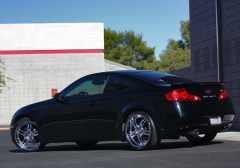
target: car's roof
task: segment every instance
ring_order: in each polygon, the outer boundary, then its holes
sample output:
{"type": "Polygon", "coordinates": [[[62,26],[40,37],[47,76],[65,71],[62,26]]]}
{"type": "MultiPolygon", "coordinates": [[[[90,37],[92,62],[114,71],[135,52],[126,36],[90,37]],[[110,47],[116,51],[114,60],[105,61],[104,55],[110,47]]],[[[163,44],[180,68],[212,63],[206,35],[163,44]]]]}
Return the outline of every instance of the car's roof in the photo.
{"type": "Polygon", "coordinates": [[[167,76],[176,76],[171,74],[156,71],[146,70],[118,70],[116,71],[108,71],[108,73],[110,73],[121,74],[130,76],[135,77],[141,77],[145,76],[161,78],[167,76]]]}
{"type": "Polygon", "coordinates": [[[158,80],[164,77],[176,76],[171,74],[159,72],[158,71],[142,70],[118,70],[116,71],[111,71],[104,72],[102,73],[114,74],[118,74],[125,75],[127,76],[136,78],[147,82],[150,83],[155,84],[164,83],[166,82],[161,82],[158,80]]]}
{"type": "Polygon", "coordinates": [[[153,74],[157,75],[166,76],[174,76],[174,75],[166,73],[156,71],[146,70],[118,70],[114,71],[108,71],[105,73],[113,73],[124,74],[134,76],[135,74],[152,75],[150,74],[154,75],[153,74]]]}
{"type": "Polygon", "coordinates": [[[137,73],[141,73],[148,72],[152,72],[154,71],[144,70],[115,70],[113,71],[109,71],[107,72],[114,73],[124,74],[137,73]]]}
{"type": "Polygon", "coordinates": [[[185,83],[195,83],[197,82],[188,79],[171,74],[156,71],[144,70],[120,70],[116,71],[111,71],[107,73],[114,74],[120,74],[136,78],[149,83],[154,84],[168,84],[185,83]]]}

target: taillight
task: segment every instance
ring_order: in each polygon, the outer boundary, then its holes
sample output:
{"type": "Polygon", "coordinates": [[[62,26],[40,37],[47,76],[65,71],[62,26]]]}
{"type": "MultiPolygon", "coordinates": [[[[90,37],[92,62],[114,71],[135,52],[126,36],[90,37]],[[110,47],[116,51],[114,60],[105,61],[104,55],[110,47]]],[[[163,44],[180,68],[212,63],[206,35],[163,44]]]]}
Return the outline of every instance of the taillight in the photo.
{"type": "Polygon", "coordinates": [[[223,100],[229,98],[229,96],[225,88],[223,91],[219,96],[219,100],[223,100]]]}
{"type": "Polygon", "coordinates": [[[181,89],[177,89],[170,92],[166,94],[165,95],[166,99],[169,101],[201,101],[201,98],[199,96],[190,94],[183,88],[179,88],[181,89]]]}

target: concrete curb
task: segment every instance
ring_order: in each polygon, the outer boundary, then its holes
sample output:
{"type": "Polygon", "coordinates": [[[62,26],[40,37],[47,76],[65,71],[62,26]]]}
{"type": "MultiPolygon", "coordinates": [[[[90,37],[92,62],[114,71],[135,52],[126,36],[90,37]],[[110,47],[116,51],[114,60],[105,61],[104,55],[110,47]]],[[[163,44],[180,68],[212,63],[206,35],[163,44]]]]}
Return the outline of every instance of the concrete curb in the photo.
{"type": "Polygon", "coordinates": [[[9,130],[9,127],[11,126],[7,125],[0,125],[0,130],[9,130]]]}
{"type": "Polygon", "coordinates": [[[2,130],[9,130],[9,128],[0,128],[0,132],[2,130]]]}

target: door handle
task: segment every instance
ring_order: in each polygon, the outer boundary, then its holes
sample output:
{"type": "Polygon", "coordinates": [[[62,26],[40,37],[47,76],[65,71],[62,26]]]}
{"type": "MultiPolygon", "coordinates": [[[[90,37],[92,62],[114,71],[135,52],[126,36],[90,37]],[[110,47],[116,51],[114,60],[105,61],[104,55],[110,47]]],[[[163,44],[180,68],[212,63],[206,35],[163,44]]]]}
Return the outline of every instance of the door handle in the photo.
{"type": "Polygon", "coordinates": [[[86,103],[91,106],[99,103],[96,101],[90,101],[86,103]]]}

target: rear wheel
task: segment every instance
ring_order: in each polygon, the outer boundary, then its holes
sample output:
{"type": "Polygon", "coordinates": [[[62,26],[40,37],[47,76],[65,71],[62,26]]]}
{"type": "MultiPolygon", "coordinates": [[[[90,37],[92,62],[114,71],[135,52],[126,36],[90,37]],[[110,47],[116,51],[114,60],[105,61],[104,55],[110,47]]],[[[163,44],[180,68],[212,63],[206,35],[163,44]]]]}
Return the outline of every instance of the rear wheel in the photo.
{"type": "Polygon", "coordinates": [[[199,145],[206,144],[210,142],[216,137],[217,133],[218,132],[213,132],[211,133],[206,134],[194,135],[187,135],[186,138],[191,142],[197,145],[199,145]]]}
{"type": "Polygon", "coordinates": [[[98,143],[100,141],[92,141],[88,142],[75,142],[76,144],[80,146],[87,147],[92,146],[98,143]]]}
{"type": "Polygon", "coordinates": [[[133,149],[138,150],[142,150],[151,149],[156,147],[158,143],[157,133],[155,125],[151,117],[146,113],[141,111],[138,111],[133,113],[127,118],[125,126],[125,137],[128,143],[133,149]]]}
{"type": "Polygon", "coordinates": [[[45,144],[41,144],[39,138],[38,128],[36,123],[32,121],[28,118],[22,118],[14,125],[13,129],[12,138],[15,145],[22,151],[35,151],[39,150],[45,146],[45,144]]]}

